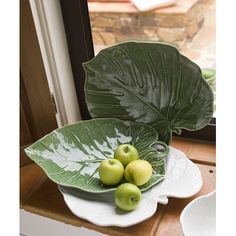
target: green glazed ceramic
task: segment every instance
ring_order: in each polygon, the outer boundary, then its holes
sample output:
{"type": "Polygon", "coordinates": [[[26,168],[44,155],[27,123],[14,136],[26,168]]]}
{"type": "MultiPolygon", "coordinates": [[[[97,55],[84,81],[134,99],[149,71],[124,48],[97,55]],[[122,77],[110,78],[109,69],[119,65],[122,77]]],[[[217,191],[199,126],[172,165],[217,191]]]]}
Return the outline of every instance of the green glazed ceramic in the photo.
{"type": "Polygon", "coordinates": [[[115,117],[124,120],[130,120],[144,123],[153,126],[159,133],[159,139],[167,143],[170,141],[172,132],[180,133],[182,129],[194,131],[202,128],[208,124],[213,114],[213,94],[207,82],[202,77],[200,68],[194,63],[184,56],[173,46],[161,43],[156,43],[126,42],[101,50],[95,58],[88,62],[83,64],[86,75],[85,89],[86,99],[89,111],[92,117],[115,117]]]}
{"type": "Polygon", "coordinates": [[[134,145],[137,149],[139,153],[140,159],[144,159],[150,162],[153,168],[153,175],[148,183],[140,187],[141,191],[145,191],[152,186],[163,180],[165,173],[166,160],[169,150],[168,146],[158,140],[158,134],[156,130],[150,126],[145,125],[135,122],[121,120],[113,118],[95,119],[86,121],[82,121],[75,124],[68,125],[57,129],[36,142],[25,150],[28,156],[40,166],[45,171],[49,178],[58,184],[77,188],[89,192],[106,192],[114,190],[114,187],[104,186],[99,179],[98,170],[101,161],[107,158],[113,158],[114,151],[119,144],[128,143],[134,145]]]}

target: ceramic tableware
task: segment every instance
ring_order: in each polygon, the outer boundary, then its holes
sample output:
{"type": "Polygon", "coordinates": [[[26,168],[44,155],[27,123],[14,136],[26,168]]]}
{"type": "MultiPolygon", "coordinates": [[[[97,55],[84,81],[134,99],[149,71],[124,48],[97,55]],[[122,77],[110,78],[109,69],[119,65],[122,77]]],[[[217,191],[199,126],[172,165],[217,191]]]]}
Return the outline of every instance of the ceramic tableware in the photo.
{"type": "Polygon", "coordinates": [[[25,149],[27,155],[43,169],[50,179],[59,184],[65,186],[75,187],[88,192],[105,192],[114,190],[117,186],[107,186],[103,185],[99,178],[98,169],[101,161],[107,158],[113,158],[115,149],[122,143],[129,143],[135,146],[139,153],[139,158],[149,161],[153,168],[153,174],[150,180],[144,185],[140,187],[141,191],[145,191],[164,179],[166,162],[165,160],[169,150],[168,146],[164,143],[158,140],[158,134],[156,130],[150,126],[134,122],[121,120],[113,118],[105,118],[103,119],[94,119],[64,126],[55,130],[25,149]]]}
{"type": "Polygon", "coordinates": [[[215,236],[216,234],[216,191],[214,191],[206,195],[202,196],[201,196],[195,199],[186,206],[181,214],[180,219],[181,225],[185,236],[215,236]]]}
{"type": "Polygon", "coordinates": [[[90,113],[92,117],[115,117],[124,120],[131,120],[151,125],[158,131],[159,136],[159,140],[169,143],[173,132],[180,134],[181,130],[184,129],[192,131],[200,129],[207,125],[211,119],[213,114],[213,103],[214,97],[211,89],[206,80],[202,77],[201,70],[197,65],[186,57],[180,54],[179,50],[175,47],[164,43],[126,42],[103,49],[91,60],[83,64],[86,75],[85,88],[86,102],[90,113]]]}
{"type": "Polygon", "coordinates": [[[151,217],[156,212],[159,203],[164,204],[168,204],[168,197],[185,198],[192,196],[199,191],[202,185],[202,180],[199,168],[191,161],[186,157],[184,153],[170,146],[170,151],[167,160],[167,166],[165,178],[163,181],[142,193],[142,200],[139,206],[135,210],[128,212],[122,211],[115,206],[114,199],[114,191],[112,192],[95,194],[85,192],[77,189],[59,186],[59,188],[69,209],[77,216],[87,220],[97,225],[104,226],[112,226],[127,227],[141,222],[151,217]]]}

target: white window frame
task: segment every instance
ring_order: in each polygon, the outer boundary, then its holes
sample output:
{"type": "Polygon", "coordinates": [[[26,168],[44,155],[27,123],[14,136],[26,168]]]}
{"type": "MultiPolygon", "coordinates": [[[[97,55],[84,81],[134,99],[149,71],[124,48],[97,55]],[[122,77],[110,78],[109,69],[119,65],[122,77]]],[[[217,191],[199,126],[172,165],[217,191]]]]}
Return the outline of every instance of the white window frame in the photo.
{"type": "Polygon", "coordinates": [[[53,94],[57,109],[56,119],[59,127],[69,123],[73,123],[82,119],[81,118],[78,102],[74,85],[73,77],[67,44],[61,10],[59,0],[30,0],[30,3],[34,21],[38,39],[43,61],[51,94],[53,94]]]}

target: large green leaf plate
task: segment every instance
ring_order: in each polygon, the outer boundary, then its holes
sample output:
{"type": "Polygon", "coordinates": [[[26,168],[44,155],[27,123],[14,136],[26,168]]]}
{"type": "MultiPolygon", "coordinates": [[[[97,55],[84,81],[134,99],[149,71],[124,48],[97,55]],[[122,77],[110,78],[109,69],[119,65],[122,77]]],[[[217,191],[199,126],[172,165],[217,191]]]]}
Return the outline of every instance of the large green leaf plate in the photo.
{"type": "Polygon", "coordinates": [[[167,143],[171,140],[172,131],[180,134],[182,128],[193,131],[202,128],[208,124],[213,114],[213,94],[207,82],[202,77],[200,68],[194,63],[184,56],[173,46],[161,43],[148,43],[126,42],[101,50],[96,57],[83,65],[86,73],[85,91],[87,106],[92,117],[113,117],[140,122],[153,126],[159,133],[159,139],[167,143]]]}
{"type": "Polygon", "coordinates": [[[86,121],[82,121],[75,124],[67,125],[52,132],[25,149],[27,155],[41,167],[46,173],[50,179],[60,185],[78,188],[88,192],[105,192],[114,190],[114,187],[109,187],[102,184],[99,178],[98,172],[98,168],[101,161],[107,158],[112,158],[115,150],[117,146],[123,143],[129,143],[135,146],[139,153],[141,159],[145,159],[150,162],[153,168],[153,174],[149,182],[140,187],[142,192],[146,190],[163,179],[165,174],[166,158],[169,150],[168,146],[158,140],[158,134],[156,130],[150,126],[145,125],[135,122],[121,120],[113,118],[105,119],[94,119],[86,121]]]}

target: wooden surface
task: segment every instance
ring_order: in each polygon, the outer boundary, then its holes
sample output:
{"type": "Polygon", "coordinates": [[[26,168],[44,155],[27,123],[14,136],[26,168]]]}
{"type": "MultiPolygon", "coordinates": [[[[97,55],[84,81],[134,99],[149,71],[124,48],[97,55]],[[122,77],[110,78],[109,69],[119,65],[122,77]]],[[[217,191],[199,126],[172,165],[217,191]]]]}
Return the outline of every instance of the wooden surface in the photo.
{"type": "Polygon", "coordinates": [[[155,231],[155,236],[169,236],[167,235],[173,236],[171,235],[178,236],[183,236],[183,233],[181,228],[180,221],[179,222],[180,215],[185,206],[195,198],[201,195],[204,195],[209,193],[215,189],[215,167],[199,164],[198,165],[199,169],[200,168],[202,175],[203,181],[203,185],[199,193],[198,193],[194,196],[190,198],[184,199],[180,199],[170,198],[170,199],[169,203],[165,206],[163,216],[161,220],[158,228],[156,232],[155,231]]]}
{"type": "Polygon", "coordinates": [[[215,143],[213,143],[205,141],[200,141],[177,138],[175,138],[170,145],[184,152],[193,162],[198,163],[215,166],[216,164],[216,152],[215,143]]]}
{"type": "Polygon", "coordinates": [[[20,118],[20,142],[21,146],[24,146],[35,141],[57,128],[57,124],[50,93],[49,87],[38,41],[31,10],[29,0],[21,0],[20,3],[20,105],[21,109],[20,118]]]}
{"type": "Polygon", "coordinates": [[[24,210],[34,213],[54,219],[60,221],[76,226],[81,226],[101,232],[109,235],[120,236],[127,236],[131,235],[140,236],[146,236],[153,235],[161,218],[161,213],[163,208],[162,204],[158,206],[158,210],[153,217],[137,225],[125,228],[113,227],[103,227],[97,226],[77,217],[72,214],[64,202],[63,198],[56,185],[52,181],[48,180],[24,203],[23,208],[24,210]]]}
{"type": "Polygon", "coordinates": [[[109,235],[118,236],[126,236],[130,235],[143,236],[183,236],[182,230],[179,221],[180,214],[186,205],[196,197],[207,194],[215,189],[215,180],[216,178],[215,173],[216,169],[215,164],[215,145],[210,143],[191,140],[178,139],[174,139],[171,144],[173,146],[181,150],[191,159],[197,164],[202,174],[203,181],[203,185],[200,191],[193,197],[185,199],[169,198],[169,203],[166,205],[159,204],[156,212],[152,217],[145,221],[136,225],[127,228],[111,227],[101,227],[79,218],[72,214],[64,202],[63,198],[58,189],[56,184],[48,179],[36,190],[27,198],[22,206],[24,210],[34,213],[67,223],[76,226],[81,226],[101,232],[109,235]]]}
{"type": "MultiPolygon", "coordinates": [[[[24,148],[25,148],[35,141],[57,128],[57,124],[50,93],[45,71],[41,54],[37,37],[32,14],[29,2],[29,0],[22,0],[20,3],[20,148],[19,152],[20,156],[20,166],[22,167],[32,163],[31,159],[27,157],[24,152],[24,148]]],[[[23,189],[27,190],[27,187],[23,189]]],[[[25,193],[21,196],[25,196],[25,193]]]]}
{"type": "Polygon", "coordinates": [[[27,199],[39,188],[39,186],[43,184],[47,178],[46,174],[43,171],[39,166],[34,163],[26,165],[23,167],[21,167],[20,172],[20,205],[22,206],[27,199]]]}

